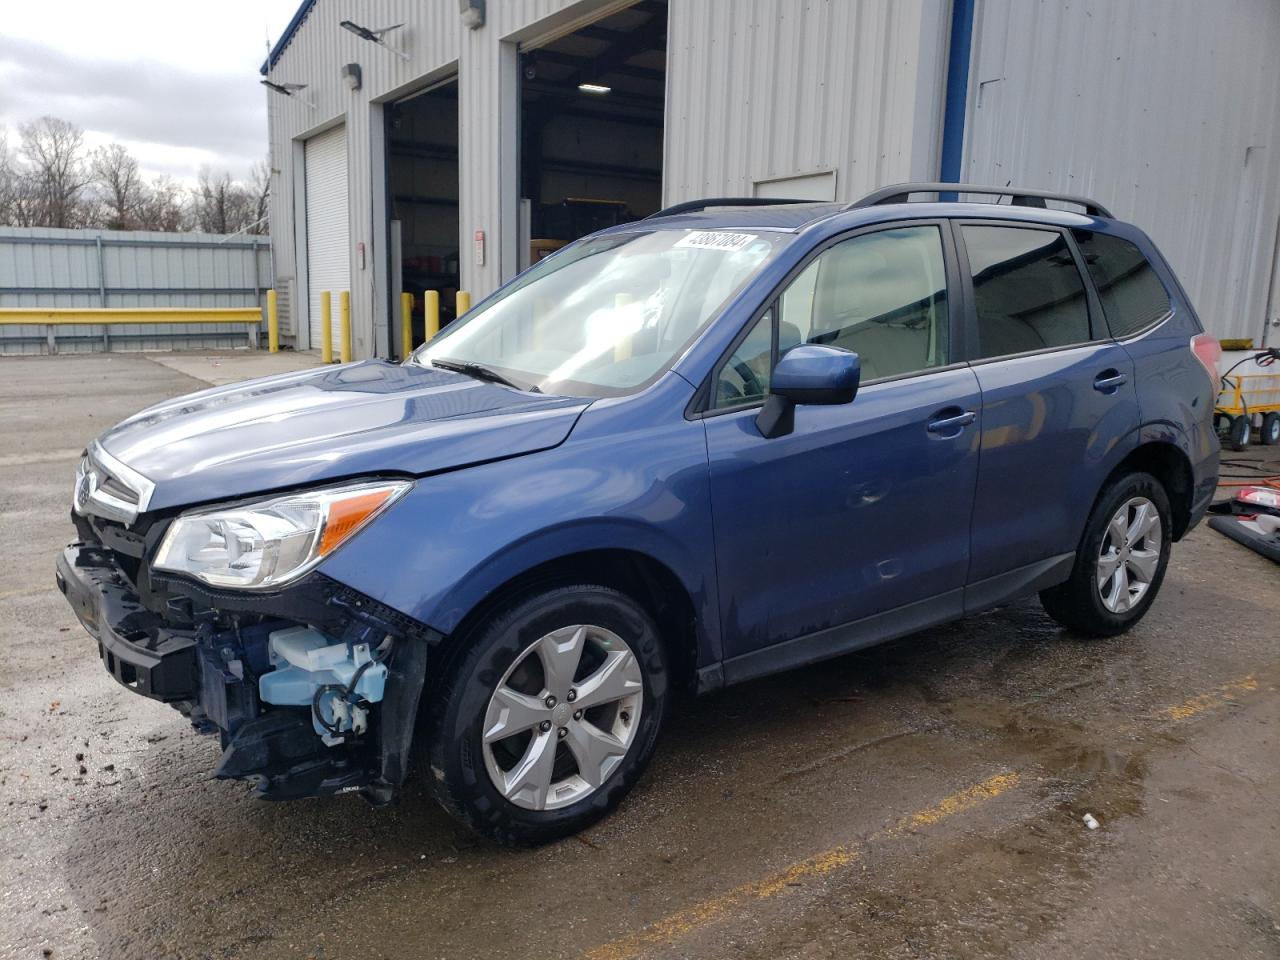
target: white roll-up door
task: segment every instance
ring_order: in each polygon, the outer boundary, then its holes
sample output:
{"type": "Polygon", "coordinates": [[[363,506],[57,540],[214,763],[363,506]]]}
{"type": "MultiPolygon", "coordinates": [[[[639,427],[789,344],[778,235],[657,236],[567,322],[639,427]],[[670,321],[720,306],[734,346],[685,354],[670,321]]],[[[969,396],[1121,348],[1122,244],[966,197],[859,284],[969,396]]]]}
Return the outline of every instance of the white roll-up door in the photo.
{"type": "Polygon", "coordinates": [[[332,296],[332,340],[336,357],[339,338],[339,293],[350,288],[350,259],[347,158],[345,126],[339,126],[310,138],[305,145],[305,192],[308,277],[308,311],[312,349],[320,349],[320,293],[328,289],[332,296]]]}

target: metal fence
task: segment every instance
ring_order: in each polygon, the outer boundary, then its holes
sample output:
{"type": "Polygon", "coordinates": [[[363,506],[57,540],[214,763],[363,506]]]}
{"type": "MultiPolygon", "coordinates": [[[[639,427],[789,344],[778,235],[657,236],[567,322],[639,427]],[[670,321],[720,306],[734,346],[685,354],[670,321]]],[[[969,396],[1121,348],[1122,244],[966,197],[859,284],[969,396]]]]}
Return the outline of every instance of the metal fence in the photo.
{"type": "MultiPolygon", "coordinates": [[[[8,308],[262,308],[272,275],[269,240],[266,236],[225,236],[202,234],[0,227],[0,316],[8,308]]],[[[234,347],[246,344],[245,323],[60,323],[56,328],[40,323],[0,323],[0,355],[115,350],[161,350],[234,347]]]]}

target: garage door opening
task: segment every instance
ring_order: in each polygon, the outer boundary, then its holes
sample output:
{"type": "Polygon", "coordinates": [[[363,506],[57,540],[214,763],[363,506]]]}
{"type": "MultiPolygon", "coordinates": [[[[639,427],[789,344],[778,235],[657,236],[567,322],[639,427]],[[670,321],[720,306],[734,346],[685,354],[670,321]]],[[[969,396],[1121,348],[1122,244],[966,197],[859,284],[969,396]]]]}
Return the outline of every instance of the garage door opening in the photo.
{"type": "Polygon", "coordinates": [[[459,224],[458,99],[457,82],[455,78],[387,106],[386,114],[389,209],[393,343],[398,343],[401,312],[401,292],[413,295],[412,321],[414,345],[422,343],[425,337],[424,292],[439,292],[441,326],[452,320],[459,281],[459,224]]]}
{"type": "Polygon", "coordinates": [[[667,11],[666,0],[644,0],[565,36],[521,53],[521,124],[522,268],[579,237],[608,226],[643,218],[661,208],[664,107],[665,103],[667,11]]]}

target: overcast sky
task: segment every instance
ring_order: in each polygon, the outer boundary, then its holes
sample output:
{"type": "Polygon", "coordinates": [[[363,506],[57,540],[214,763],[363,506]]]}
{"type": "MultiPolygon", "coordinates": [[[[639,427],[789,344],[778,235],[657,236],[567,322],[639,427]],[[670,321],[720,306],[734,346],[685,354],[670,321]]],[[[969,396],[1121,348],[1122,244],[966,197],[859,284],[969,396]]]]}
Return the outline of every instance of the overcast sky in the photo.
{"type": "Polygon", "coordinates": [[[228,169],[237,177],[246,176],[251,164],[267,155],[265,89],[258,83],[268,35],[274,43],[288,23],[301,0],[218,0],[217,4],[179,0],[43,0],[5,4],[0,26],[0,126],[6,127],[11,148],[17,145],[17,125],[47,113],[81,125],[91,146],[116,140],[131,149],[148,175],[164,173],[191,182],[202,165],[228,169]]]}

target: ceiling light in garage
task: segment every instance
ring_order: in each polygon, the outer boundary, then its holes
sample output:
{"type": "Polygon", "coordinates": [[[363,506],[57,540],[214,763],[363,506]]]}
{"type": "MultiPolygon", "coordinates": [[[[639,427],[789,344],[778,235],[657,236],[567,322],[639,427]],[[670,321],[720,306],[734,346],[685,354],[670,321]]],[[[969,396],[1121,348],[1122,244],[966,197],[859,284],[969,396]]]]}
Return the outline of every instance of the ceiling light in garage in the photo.
{"type": "Polygon", "coordinates": [[[578,86],[579,91],[586,93],[597,95],[602,95],[610,93],[612,88],[610,86],[592,83],[580,83],[578,86]]]}

